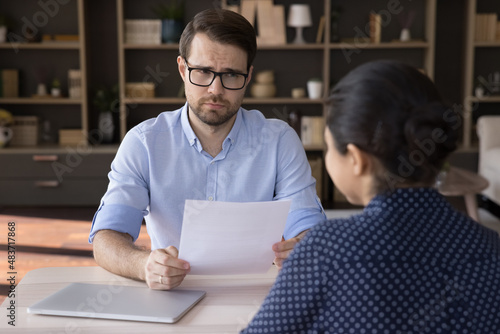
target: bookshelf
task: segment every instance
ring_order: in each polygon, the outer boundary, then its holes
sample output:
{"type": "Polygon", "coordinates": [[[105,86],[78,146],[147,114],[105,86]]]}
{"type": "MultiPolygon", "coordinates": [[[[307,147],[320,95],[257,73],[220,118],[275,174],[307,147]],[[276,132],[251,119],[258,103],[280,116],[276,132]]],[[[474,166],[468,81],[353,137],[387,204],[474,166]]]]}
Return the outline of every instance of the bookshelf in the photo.
{"type": "MultiPolygon", "coordinates": [[[[480,97],[476,97],[474,93],[474,83],[476,78],[480,75],[486,77],[493,71],[500,71],[500,67],[498,67],[498,61],[494,60],[500,58],[500,39],[499,35],[495,36],[495,40],[483,40],[484,35],[476,35],[477,31],[476,22],[476,15],[480,13],[493,13],[500,14],[500,5],[497,1],[481,0],[467,0],[466,5],[466,22],[465,45],[465,69],[463,85],[463,131],[462,150],[477,150],[477,138],[475,134],[475,120],[482,114],[481,110],[485,110],[484,114],[492,113],[491,110],[498,109],[498,103],[500,103],[500,94],[480,97]]],[[[497,26],[500,24],[497,17],[497,26]]]]}
{"type": "MultiPolygon", "coordinates": [[[[57,148],[57,133],[60,128],[80,128],[85,135],[89,130],[88,119],[86,45],[85,0],[77,0],[62,4],[57,3],[53,6],[46,7],[34,2],[26,0],[22,0],[15,3],[1,2],[0,7],[0,12],[7,15],[17,23],[10,32],[13,37],[5,43],[0,43],[0,69],[15,68],[19,74],[19,97],[0,97],[0,107],[10,111],[15,116],[37,116],[40,121],[45,120],[52,124],[50,136],[54,139],[49,143],[44,144],[57,148]],[[35,27],[40,35],[69,35],[77,37],[77,41],[46,41],[26,43],[18,40],[25,37],[28,26],[35,27]],[[53,78],[57,78],[62,83],[63,97],[35,97],[38,83],[44,83],[50,95],[50,84],[53,78]],[[81,73],[81,93],[79,98],[68,97],[68,73],[69,69],[78,69],[81,73]]],[[[13,147],[1,150],[0,153],[10,153],[13,147]]],[[[34,146],[26,149],[35,151],[40,147],[34,146]]]]}
{"type": "MultiPolygon", "coordinates": [[[[314,2],[310,2],[313,26],[304,30],[304,35],[308,43],[299,45],[290,43],[295,35],[295,29],[287,27],[287,44],[258,43],[258,50],[254,65],[254,73],[261,70],[272,69],[276,75],[277,96],[273,98],[255,98],[249,96],[250,86],[243,101],[243,108],[253,108],[261,110],[266,117],[277,117],[285,120],[288,113],[293,110],[299,110],[302,115],[311,116],[324,116],[327,108],[322,99],[292,98],[290,92],[293,87],[306,87],[306,81],[312,77],[321,77],[323,81],[323,96],[327,96],[330,89],[342,76],[362,62],[383,58],[393,58],[407,62],[424,70],[433,79],[434,71],[436,0],[424,0],[410,6],[417,12],[415,26],[412,30],[413,39],[407,42],[398,41],[400,28],[395,15],[392,16],[392,22],[382,27],[381,43],[372,43],[347,41],[331,42],[331,16],[323,14],[331,12],[333,6],[343,6],[342,17],[348,18],[340,21],[339,29],[341,36],[347,39],[354,37],[354,27],[366,25],[370,11],[387,10],[387,1],[379,0],[353,4],[338,0],[325,0],[314,2]],[[325,16],[323,37],[319,44],[316,39],[321,16],[325,16]],[[355,61],[348,62],[344,56],[344,52],[351,52],[355,61]]],[[[130,128],[144,119],[155,116],[162,111],[177,109],[185,103],[185,98],[177,96],[181,82],[177,69],[176,58],[178,54],[178,44],[138,45],[125,43],[124,30],[125,19],[154,19],[154,14],[147,10],[153,3],[146,1],[139,7],[134,0],[116,0],[117,11],[119,80],[121,101],[120,110],[120,133],[121,139],[130,128]],[[148,65],[151,69],[159,64],[161,70],[168,74],[169,88],[163,82],[156,84],[156,96],[152,98],[133,99],[125,96],[125,82],[140,81],[148,72],[144,70],[148,65]],[[137,68],[132,68],[131,64],[135,64],[137,68]]],[[[199,11],[214,5],[194,0],[187,0],[185,18],[186,22],[199,11]]],[[[305,145],[305,149],[308,155],[324,157],[325,145],[305,145]]],[[[282,0],[274,0],[274,5],[283,5],[287,16],[290,2],[282,0]]],[[[327,198],[328,177],[322,177],[324,188],[320,197],[327,198]]]]}
{"type": "MultiPolygon", "coordinates": [[[[17,69],[19,74],[18,97],[0,97],[0,107],[9,111],[15,116],[37,116],[39,121],[49,121],[51,125],[49,133],[42,133],[51,140],[41,140],[37,145],[27,146],[12,146],[0,149],[0,163],[2,170],[0,177],[0,205],[75,205],[96,206],[109,181],[105,178],[117,147],[90,147],[85,137],[75,146],[59,145],[57,137],[61,129],[81,129],[84,135],[89,134],[87,64],[88,51],[87,47],[86,0],[42,2],[28,0],[0,1],[0,13],[6,15],[17,24],[10,31],[21,39],[27,22],[36,27],[40,34],[74,36],[78,41],[47,41],[27,43],[21,42],[8,42],[0,44],[0,69],[17,69]],[[45,83],[50,94],[50,84],[53,78],[58,78],[61,83],[63,97],[33,97],[40,82],[45,83]],[[80,97],[69,97],[69,71],[73,69],[79,69],[81,74],[80,97]]],[[[36,131],[36,125],[22,131],[36,131]]],[[[36,134],[28,133],[31,137],[36,138],[36,134]]]]}

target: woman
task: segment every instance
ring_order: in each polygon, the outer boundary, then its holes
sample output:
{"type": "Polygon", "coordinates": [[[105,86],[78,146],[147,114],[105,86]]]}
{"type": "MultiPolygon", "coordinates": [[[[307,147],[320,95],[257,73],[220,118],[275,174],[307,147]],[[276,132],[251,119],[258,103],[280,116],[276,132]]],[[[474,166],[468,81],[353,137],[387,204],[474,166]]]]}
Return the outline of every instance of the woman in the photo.
{"type": "Polygon", "coordinates": [[[433,84],[426,76],[410,66],[391,61],[378,61],[362,65],[343,78],[332,91],[325,135],[328,150],[325,157],[326,167],[334,183],[351,203],[366,206],[362,213],[349,218],[326,221],[311,230],[290,255],[265,301],[244,333],[496,333],[500,331],[500,240],[497,234],[453,209],[433,187],[434,181],[446,158],[456,147],[458,115],[446,106],[433,84]]]}

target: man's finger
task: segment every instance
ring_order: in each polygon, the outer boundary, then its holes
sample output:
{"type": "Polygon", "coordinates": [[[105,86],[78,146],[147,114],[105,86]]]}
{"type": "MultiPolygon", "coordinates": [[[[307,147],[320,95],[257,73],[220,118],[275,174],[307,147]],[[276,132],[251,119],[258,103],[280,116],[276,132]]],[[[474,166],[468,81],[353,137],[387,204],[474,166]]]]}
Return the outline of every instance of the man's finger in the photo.
{"type": "Polygon", "coordinates": [[[180,269],[184,270],[188,270],[190,267],[188,262],[177,258],[178,252],[176,248],[172,246],[167,247],[169,248],[164,249],[160,249],[153,251],[154,261],[163,266],[171,267],[180,269]]]}
{"type": "Polygon", "coordinates": [[[281,252],[290,250],[294,248],[298,241],[294,238],[288,240],[279,242],[274,244],[272,247],[273,251],[276,252],[281,252]]]}

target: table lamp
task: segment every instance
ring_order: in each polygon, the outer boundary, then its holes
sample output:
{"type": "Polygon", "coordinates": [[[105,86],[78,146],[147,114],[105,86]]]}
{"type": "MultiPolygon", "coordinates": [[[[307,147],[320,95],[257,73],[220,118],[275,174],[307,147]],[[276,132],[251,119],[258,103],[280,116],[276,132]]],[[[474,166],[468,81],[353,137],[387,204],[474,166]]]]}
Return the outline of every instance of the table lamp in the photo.
{"type": "Polygon", "coordinates": [[[297,31],[296,32],[296,36],[293,42],[295,44],[305,44],[306,42],[303,37],[302,32],[302,28],[312,26],[312,22],[310,8],[309,4],[292,4],[289,11],[287,25],[290,27],[295,27],[297,31]]]}

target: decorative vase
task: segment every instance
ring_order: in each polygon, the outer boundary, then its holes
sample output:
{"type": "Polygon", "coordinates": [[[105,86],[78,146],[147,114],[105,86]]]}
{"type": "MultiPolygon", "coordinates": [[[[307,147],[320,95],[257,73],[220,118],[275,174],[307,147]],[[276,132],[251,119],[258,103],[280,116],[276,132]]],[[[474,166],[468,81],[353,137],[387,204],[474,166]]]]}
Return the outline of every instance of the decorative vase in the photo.
{"type": "Polygon", "coordinates": [[[400,37],[400,41],[405,42],[410,41],[411,39],[411,34],[409,29],[408,28],[404,28],[401,30],[400,37]]]}
{"type": "Polygon", "coordinates": [[[274,97],[276,94],[277,89],[275,84],[273,83],[254,83],[251,88],[250,92],[252,97],[259,98],[265,98],[274,97]]]}
{"type": "Polygon", "coordinates": [[[111,111],[104,111],[99,114],[98,123],[98,129],[100,133],[101,137],[101,143],[105,144],[108,143],[112,143],[115,126],[114,127],[113,115],[111,111]]]}
{"type": "Polygon", "coordinates": [[[5,147],[12,138],[13,134],[13,133],[12,129],[6,127],[0,126],[0,147],[5,147]]]}
{"type": "Polygon", "coordinates": [[[323,85],[322,81],[315,80],[311,80],[307,82],[307,89],[309,98],[313,99],[317,99],[321,98],[323,85]]]}
{"type": "Polygon", "coordinates": [[[61,97],[61,89],[59,88],[51,88],[51,95],[54,97],[61,97]]]}
{"type": "Polygon", "coordinates": [[[37,95],[40,96],[46,96],[47,94],[47,89],[45,84],[41,83],[39,83],[37,87],[37,95]]]}
{"type": "Polygon", "coordinates": [[[7,37],[7,27],[5,26],[0,26],[0,43],[5,43],[7,40],[6,35],[7,37]]]}
{"type": "Polygon", "coordinates": [[[163,19],[162,22],[162,42],[165,43],[178,43],[183,30],[183,25],[182,21],[170,19],[163,19]]]}
{"type": "Polygon", "coordinates": [[[484,96],[485,91],[483,87],[479,86],[475,88],[475,96],[478,98],[483,98],[484,96]]]}

